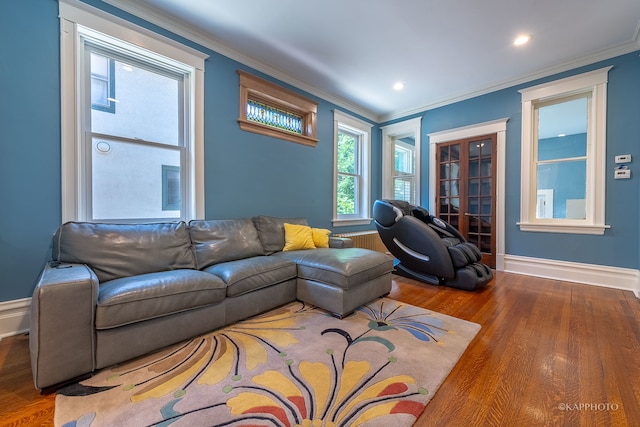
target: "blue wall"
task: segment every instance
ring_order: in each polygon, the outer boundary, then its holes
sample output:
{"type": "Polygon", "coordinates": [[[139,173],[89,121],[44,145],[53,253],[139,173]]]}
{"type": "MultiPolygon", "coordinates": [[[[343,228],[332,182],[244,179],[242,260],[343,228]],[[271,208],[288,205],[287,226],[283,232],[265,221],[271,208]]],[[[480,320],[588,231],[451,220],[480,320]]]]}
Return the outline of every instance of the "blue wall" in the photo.
{"type": "MultiPolygon", "coordinates": [[[[57,0],[11,0],[0,2],[0,93],[4,97],[1,107],[0,177],[3,205],[0,218],[0,301],[30,297],[41,269],[51,255],[51,237],[61,222],[61,195],[60,62],[58,4],[57,0]]],[[[248,217],[259,214],[279,216],[305,216],[313,226],[332,229],[333,110],[339,107],[306,93],[302,94],[318,102],[317,131],[318,143],[315,148],[243,131],[238,127],[239,94],[237,69],[241,68],[261,77],[276,81],[230,59],[169,33],[97,0],[86,0],[92,5],[198,49],[211,56],[205,64],[205,218],[248,217]]],[[[374,176],[380,176],[381,153],[379,129],[374,125],[372,141],[372,162],[374,176]]],[[[380,183],[373,182],[372,198],[381,193],[380,183]]],[[[368,228],[360,226],[348,230],[368,228]]]]}
{"type": "Polygon", "coordinates": [[[424,138],[422,157],[422,200],[429,200],[428,188],[429,160],[428,134],[450,129],[509,117],[506,134],[506,159],[505,250],[507,254],[637,269],[639,265],[640,253],[639,247],[640,233],[639,221],[640,193],[638,177],[640,173],[640,102],[640,59],[637,51],[567,72],[427,111],[422,114],[422,134],[424,138]],[[612,227],[602,236],[596,236],[532,232],[521,232],[516,224],[520,219],[521,96],[518,90],[527,87],[611,65],[614,67],[609,71],[607,117],[606,223],[612,227]],[[631,154],[634,161],[629,165],[632,172],[632,178],[627,180],[613,180],[614,156],[621,154],[631,154]]]}
{"type": "MultiPolygon", "coordinates": [[[[634,53],[525,85],[499,91],[418,114],[423,117],[423,200],[428,200],[428,133],[509,117],[507,128],[506,249],[508,254],[635,268],[640,265],[638,212],[640,207],[638,181],[640,154],[637,147],[640,142],[640,58],[634,53]],[[613,227],[603,236],[578,236],[559,234],[520,232],[516,224],[519,219],[521,110],[519,88],[613,64],[609,74],[606,220],[613,227]],[[632,154],[634,161],[630,166],[634,175],[630,180],[613,180],[613,157],[617,154],[632,154]]],[[[11,0],[0,2],[0,91],[3,98],[0,107],[0,174],[2,207],[0,216],[0,301],[30,297],[42,265],[49,259],[51,237],[61,220],[59,25],[57,0],[11,0]]],[[[210,57],[205,63],[205,209],[207,218],[245,217],[260,214],[307,217],[313,226],[331,228],[333,152],[333,104],[304,93],[318,102],[318,146],[314,148],[240,131],[237,123],[238,101],[238,68],[247,68],[230,59],[200,47],[210,57]]],[[[381,139],[379,127],[375,125],[372,139],[373,199],[380,196],[381,139]]],[[[97,0],[87,0],[88,3],[194,47],[198,47],[97,0]]]]}

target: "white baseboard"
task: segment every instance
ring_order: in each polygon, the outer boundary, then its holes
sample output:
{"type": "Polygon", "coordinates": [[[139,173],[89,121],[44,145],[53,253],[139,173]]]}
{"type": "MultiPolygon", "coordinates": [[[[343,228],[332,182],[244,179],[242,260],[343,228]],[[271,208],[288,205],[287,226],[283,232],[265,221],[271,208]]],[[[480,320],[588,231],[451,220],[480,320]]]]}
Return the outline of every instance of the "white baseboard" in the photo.
{"type": "Polygon", "coordinates": [[[29,315],[31,302],[31,298],[25,298],[23,299],[1,302],[0,303],[0,339],[9,336],[16,335],[22,333],[28,332],[29,328],[29,315]]]}
{"type": "Polygon", "coordinates": [[[503,271],[520,274],[566,281],[632,291],[636,297],[640,299],[640,270],[615,267],[536,258],[511,255],[505,255],[503,261],[503,271]]]}

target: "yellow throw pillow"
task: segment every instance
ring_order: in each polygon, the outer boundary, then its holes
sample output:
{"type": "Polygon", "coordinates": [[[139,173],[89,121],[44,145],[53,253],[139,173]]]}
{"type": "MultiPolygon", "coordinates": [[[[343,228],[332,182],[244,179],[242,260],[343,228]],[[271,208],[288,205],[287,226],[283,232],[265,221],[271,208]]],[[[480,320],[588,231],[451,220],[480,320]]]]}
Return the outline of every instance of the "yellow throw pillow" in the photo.
{"type": "Polygon", "coordinates": [[[303,225],[297,225],[286,223],[284,223],[285,239],[285,245],[282,251],[288,251],[308,249],[315,249],[311,227],[303,225]]]}
{"type": "Polygon", "coordinates": [[[329,248],[329,236],[331,232],[329,229],[312,228],[312,235],[314,244],[316,248],[329,248]]]}

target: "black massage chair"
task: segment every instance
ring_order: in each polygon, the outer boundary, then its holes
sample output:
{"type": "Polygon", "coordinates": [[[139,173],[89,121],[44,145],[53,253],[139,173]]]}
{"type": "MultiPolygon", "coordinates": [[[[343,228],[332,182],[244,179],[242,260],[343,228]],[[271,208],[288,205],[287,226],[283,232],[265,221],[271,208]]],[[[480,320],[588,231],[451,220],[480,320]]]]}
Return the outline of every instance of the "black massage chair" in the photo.
{"type": "Polygon", "coordinates": [[[466,290],[474,290],[484,287],[493,277],[492,269],[480,262],[482,257],[480,250],[461,235],[459,231],[446,222],[429,214],[426,209],[398,200],[377,200],[373,207],[373,215],[378,232],[383,242],[394,257],[399,261],[395,273],[432,284],[443,285],[466,290]]]}

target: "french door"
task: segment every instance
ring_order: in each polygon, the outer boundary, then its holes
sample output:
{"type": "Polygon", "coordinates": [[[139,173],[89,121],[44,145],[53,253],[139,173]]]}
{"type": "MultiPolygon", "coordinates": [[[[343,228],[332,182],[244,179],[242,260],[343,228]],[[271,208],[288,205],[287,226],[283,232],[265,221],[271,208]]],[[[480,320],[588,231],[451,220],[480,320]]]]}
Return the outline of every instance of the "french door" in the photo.
{"type": "Polygon", "coordinates": [[[468,241],[476,245],[483,254],[482,262],[494,269],[496,264],[496,234],[495,225],[496,221],[495,204],[496,151],[497,139],[496,134],[482,136],[447,142],[439,143],[436,154],[437,176],[436,215],[446,221],[459,230],[468,241]]]}

